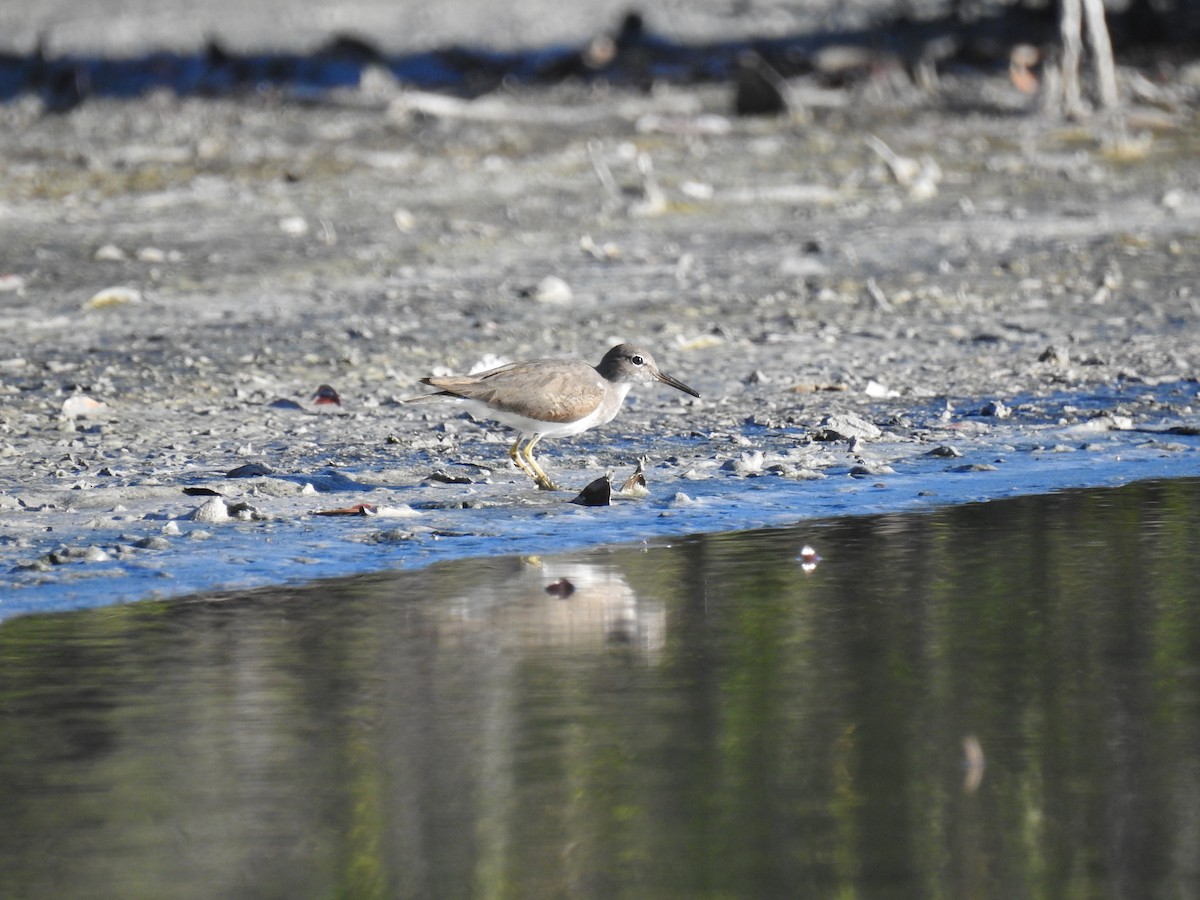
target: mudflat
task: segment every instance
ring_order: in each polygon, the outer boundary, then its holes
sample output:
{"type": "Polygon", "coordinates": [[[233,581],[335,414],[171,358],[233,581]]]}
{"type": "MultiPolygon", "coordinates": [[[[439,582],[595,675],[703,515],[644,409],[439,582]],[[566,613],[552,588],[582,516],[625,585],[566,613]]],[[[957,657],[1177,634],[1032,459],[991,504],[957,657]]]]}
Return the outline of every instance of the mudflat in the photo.
{"type": "Polygon", "coordinates": [[[1026,445],[1088,457],[1110,432],[1135,433],[1194,473],[1200,345],[1200,128],[1189,104],[1130,102],[1121,127],[1049,119],[1002,74],[945,78],[934,92],[871,78],[839,90],[795,81],[791,115],[737,118],[728,84],[666,85],[647,91],[580,84],[501,90],[470,101],[411,91],[372,71],[359,87],[301,99],[280,91],[206,99],[159,92],[133,101],[93,98],[65,115],[46,115],[32,99],[0,106],[0,574],[26,611],[58,587],[115,599],[303,576],[336,544],[365,537],[315,513],[367,503],[393,520],[373,534],[416,543],[471,533],[473,553],[505,549],[503,517],[515,509],[557,513],[571,496],[537,491],[508,462],[509,433],[447,406],[405,406],[422,376],[532,358],[565,356],[597,362],[612,344],[634,340],[703,398],[647,388],[606,428],[538,446],[547,470],[579,485],[611,470],[619,483],[644,455],[651,494],[636,515],[682,530],[701,528],[679,496],[711,482],[730,505],[765,478],[831,493],[826,476],[864,475],[897,484],[896,462],[976,448],[981,462],[1026,445]],[[227,528],[240,536],[214,556],[200,548],[227,528]],[[341,405],[312,400],[322,383],[336,389],[341,405]]]}

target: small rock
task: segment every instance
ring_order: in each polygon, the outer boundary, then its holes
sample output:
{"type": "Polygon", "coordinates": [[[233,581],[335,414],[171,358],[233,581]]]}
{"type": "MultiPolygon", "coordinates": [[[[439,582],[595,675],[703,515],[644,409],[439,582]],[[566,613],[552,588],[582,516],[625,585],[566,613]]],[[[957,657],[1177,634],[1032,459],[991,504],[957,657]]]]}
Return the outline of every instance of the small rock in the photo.
{"type": "Polygon", "coordinates": [[[224,500],[219,497],[214,497],[193,511],[188,517],[194,521],[212,524],[228,522],[230,518],[228,508],[224,500]]]}
{"type": "Polygon", "coordinates": [[[764,455],[762,451],[756,450],[751,452],[741,454],[739,458],[727,460],[722,464],[721,469],[725,471],[731,471],[742,477],[762,474],[764,463],[764,455]]]}
{"type": "Polygon", "coordinates": [[[853,467],[849,470],[849,474],[853,477],[875,477],[883,475],[890,475],[895,474],[895,470],[887,464],[881,463],[863,463],[853,467]]]}
{"type": "Polygon", "coordinates": [[[764,470],[765,474],[799,481],[824,479],[827,475],[817,470],[784,463],[770,465],[764,470]]]}
{"type": "Polygon", "coordinates": [[[1064,369],[1070,365],[1070,355],[1067,349],[1060,345],[1051,344],[1038,356],[1038,361],[1051,364],[1064,369]]]}
{"type": "Polygon", "coordinates": [[[84,550],[81,558],[85,562],[94,563],[107,561],[111,559],[110,555],[102,549],[93,545],[84,550]]]}
{"type": "Polygon", "coordinates": [[[999,400],[996,400],[987,402],[980,410],[980,415],[985,417],[1006,418],[1011,416],[1012,410],[999,400]]]}
{"type": "Polygon", "coordinates": [[[963,454],[955,447],[948,445],[941,445],[927,452],[925,455],[937,458],[961,458],[963,454]]]}
{"type": "Polygon", "coordinates": [[[249,463],[237,467],[225,473],[227,478],[244,478],[274,475],[274,470],[269,467],[260,463],[249,463]]]}
{"type": "Polygon", "coordinates": [[[171,544],[165,537],[157,536],[149,536],[136,541],[134,546],[140,549],[159,550],[165,550],[170,548],[171,544]]]}
{"type": "Polygon", "coordinates": [[[818,440],[826,441],[837,440],[852,440],[858,438],[869,440],[877,439],[882,436],[882,431],[872,423],[862,417],[852,413],[843,413],[827,415],[820,424],[820,428],[814,437],[818,440]]]}
{"type": "Polygon", "coordinates": [[[427,476],[430,482],[446,484],[471,484],[472,480],[469,476],[461,474],[452,474],[440,469],[427,476]]]}
{"type": "Polygon", "coordinates": [[[227,515],[243,521],[247,521],[258,520],[264,518],[255,507],[243,501],[231,504],[227,504],[227,515]]]}

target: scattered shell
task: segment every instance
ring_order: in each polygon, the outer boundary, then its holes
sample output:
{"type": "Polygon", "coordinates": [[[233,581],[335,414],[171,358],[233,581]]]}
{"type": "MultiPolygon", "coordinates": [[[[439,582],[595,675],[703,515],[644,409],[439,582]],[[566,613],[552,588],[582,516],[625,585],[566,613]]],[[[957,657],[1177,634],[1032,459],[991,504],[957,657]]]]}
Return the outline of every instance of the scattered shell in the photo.
{"type": "Polygon", "coordinates": [[[620,249],[615,243],[607,242],[602,245],[598,245],[590,235],[584,234],[580,239],[580,246],[581,250],[598,260],[609,260],[616,259],[620,254],[620,249]]]}
{"type": "Polygon", "coordinates": [[[341,406],[341,400],[337,391],[331,386],[327,384],[320,384],[310,401],[315,405],[324,405],[329,404],[341,406]]]}
{"type": "Polygon", "coordinates": [[[331,517],[354,516],[370,516],[376,514],[376,508],[373,504],[365,503],[360,503],[347,507],[315,511],[314,515],[331,517]]]}
{"type": "Polygon", "coordinates": [[[724,340],[720,335],[712,334],[703,334],[679,343],[680,350],[689,351],[708,349],[720,346],[724,344],[724,340]]]}
{"type": "Polygon", "coordinates": [[[67,419],[86,418],[107,414],[111,410],[106,404],[81,394],[76,394],[67,398],[63,403],[61,409],[61,416],[67,419]]]}
{"type": "Polygon", "coordinates": [[[573,292],[566,280],[554,275],[548,275],[539,282],[533,295],[538,302],[550,304],[567,304],[573,299],[573,292]]]}
{"type": "Polygon", "coordinates": [[[898,397],[900,392],[890,389],[886,386],[874,380],[869,380],[863,392],[869,397],[880,399],[898,397]]]}
{"type": "Polygon", "coordinates": [[[110,307],[140,303],[143,299],[140,291],[134,288],[119,286],[113,286],[102,290],[91,296],[83,305],[83,309],[88,310],[100,309],[110,307]]]}
{"type": "Polygon", "coordinates": [[[156,247],[149,246],[138,249],[136,256],[139,261],[149,263],[161,263],[167,260],[167,253],[161,249],[156,247]]]}
{"type": "Polygon", "coordinates": [[[23,293],[26,285],[26,281],[24,277],[11,273],[0,274],[0,293],[23,293]]]}
{"type": "Polygon", "coordinates": [[[374,515],[381,518],[413,518],[422,516],[421,512],[406,504],[401,504],[394,506],[381,506],[375,507],[374,515]]]}
{"type": "Polygon", "coordinates": [[[621,486],[619,493],[626,496],[641,498],[649,496],[644,470],[646,458],[640,459],[634,472],[621,486]]]}
{"type": "Polygon", "coordinates": [[[962,742],[964,757],[964,778],[963,789],[965,793],[972,794],[977,791],[982,781],[986,764],[984,753],[978,738],[973,735],[966,735],[962,742]]]}
{"type": "Polygon", "coordinates": [[[612,486],[610,478],[606,475],[591,482],[574,498],[570,502],[578,505],[591,507],[598,506],[607,506],[611,505],[612,486]]]}
{"type": "Polygon", "coordinates": [[[545,587],[545,591],[552,596],[564,599],[568,597],[575,592],[575,586],[566,578],[561,578],[556,581],[552,582],[545,587]]]}
{"type": "Polygon", "coordinates": [[[307,234],[309,230],[309,225],[306,219],[301,216],[293,216],[280,219],[278,224],[281,231],[288,235],[298,237],[307,234]]]}
{"type": "Polygon", "coordinates": [[[409,210],[405,208],[398,208],[393,213],[393,222],[395,226],[400,232],[407,233],[415,229],[417,221],[415,215],[409,210]]]}
{"type": "Polygon", "coordinates": [[[96,261],[111,262],[119,262],[127,260],[127,254],[122,248],[110,243],[102,246],[96,250],[93,257],[96,261]]]}
{"type": "Polygon", "coordinates": [[[1072,426],[1067,429],[1072,434],[1105,432],[1117,430],[1130,430],[1134,427],[1132,417],[1119,415],[1104,415],[1097,416],[1084,422],[1072,426]]]}

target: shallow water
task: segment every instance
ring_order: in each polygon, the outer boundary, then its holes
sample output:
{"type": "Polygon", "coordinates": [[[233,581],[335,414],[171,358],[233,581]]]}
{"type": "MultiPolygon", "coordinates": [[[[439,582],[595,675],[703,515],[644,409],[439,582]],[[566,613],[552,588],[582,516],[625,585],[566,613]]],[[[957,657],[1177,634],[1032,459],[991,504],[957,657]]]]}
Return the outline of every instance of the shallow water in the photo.
{"type": "Polygon", "coordinates": [[[149,603],[12,619],[0,631],[0,897],[358,897],[1197,896],[1200,879],[1200,480],[1175,480],[948,507],[930,512],[855,517],[534,560],[470,560],[295,589],[149,603]],[[810,573],[797,556],[807,543],[823,557],[810,573]],[[567,597],[545,590],[565,577],[575,588],[567,597]]]}

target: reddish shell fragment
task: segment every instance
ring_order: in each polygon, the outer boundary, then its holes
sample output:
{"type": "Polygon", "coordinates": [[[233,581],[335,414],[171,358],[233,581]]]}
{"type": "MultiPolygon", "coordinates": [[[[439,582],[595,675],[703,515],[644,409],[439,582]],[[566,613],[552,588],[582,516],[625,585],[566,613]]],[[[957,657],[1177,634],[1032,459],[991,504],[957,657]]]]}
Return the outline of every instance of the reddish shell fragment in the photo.
{"type": "Polygon", "coordinates": [[[348,507],[318,511],[313,514],[323,516],[364,516],[375,515],[377,511],[375,505],[368,503],[361,503],[348,507]]]}
{"type": "Polygon", "coordinates": [[[331,404],[341,406],[341,401],[338,392],[331,386],[327,384],[322,384],[317,389],[312,398],[313,405],[320,405],[331,404]]]}

